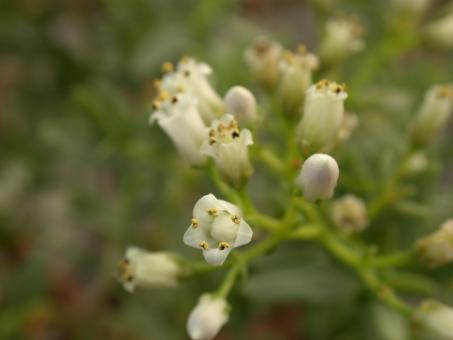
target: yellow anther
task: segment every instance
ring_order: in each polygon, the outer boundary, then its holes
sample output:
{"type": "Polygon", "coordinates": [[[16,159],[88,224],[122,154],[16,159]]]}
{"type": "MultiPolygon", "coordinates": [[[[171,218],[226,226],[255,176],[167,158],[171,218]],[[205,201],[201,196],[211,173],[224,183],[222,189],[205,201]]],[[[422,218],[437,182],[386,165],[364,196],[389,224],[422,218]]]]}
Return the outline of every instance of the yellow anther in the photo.
{"type": "Polygon", "coordinates": [[[178,102],[178,98],[175,96],[174,95],[171,99],[171,103],[174,104],[176,104],[178,102]]]}
{"type": "Polygon", "coordinates": [[[158,100],[163,101],[164,101],[168,99],[169,95],[167,91],[163,90],[164,91],[160,91],[158,96],[158,100]]]}
{"type": "Polygon", "coordinates": [[[212,145],[216,143],[216,138],[212,136],[210,137],[209,138],[209,145],[212,145]]]}
{"type": "Polygon", "coordinates": [[[240,135],[239,131],[235,130],[232,132],[232,137],[233,139],[236,138],[240,137],[240,135]]]}
{"type": "Polygon", "coordinates": [[[208,243],[205,241],[203,241],[199,243],[199,245],[202,249],[207,250],[209,249],[208,243]]]}
{"type": "Polygon", "coordinates": [[[183,56],[180,60],[179,62],[183,64],[186,64],[190,62],[191,58],[187,56],[183,56]]]}
{"type": "Polygon", "coordinates": [[[174,69],[174,68],[173,64],[169,62],[166,62],[162,64],[162,71],[166,73],[172,72],[174,69]]]}
{"type": "Polygon", "coordinates": [[[159,90],[162,82],[160,79],[157,79],[153,80],[153,85],[155,88],[155,89],[159,90]]]}
{"type": "Polygon", "coordinates": [[[210,208],[206,210],[207,214],[210,216],[216,216],[218,212],[219,211],[215,208],[210,208]]]}
{"type": "Polygon", "coordinates": [[[185,77],[189,77],[191,73],[190,72],[189,70],[185,70],[183,74],[184,74],[185,77]]]}
{"type": "Polygon", "coordinates": [[[236,223],[234,224],[239,224],[240,222],[240,218],[238,216],[234,215],[233,215],[231,219],[232,219],[232,222],[236,223]]]}
{"type": "Polygon", "coordinates": [[[301,44],[300,44],[297,49],[297,52],[300,54],[305,55],[307,53],[307,49],[305,45],[301,44]]]}
{"type": "Polygon", "coordinates": [[[199,223],[197,219],[193,218],[192,217],[191,224],[192,228],[194,229],[198,227],[199,223]]]}
{"type": "Polygon", "coordinates": [[[180,93],[184,92],[184,86],[180,84],[179,83],[176,87],[176,91],[179,93],[180,93]]]}
{"type": "Polygon", "coordinates": [[[223,250],[230,247],[230,244],[227,242],[220,242],[219,245],[218,249],[219,248],[221,250],[223,250]]]}
{"type": "Polygon", "coordinates": [[[161,104],[160,105],[160,101],[156,100],[154,100],[152,106],[153,110],[157,110],[159,109],[161,104]]]}

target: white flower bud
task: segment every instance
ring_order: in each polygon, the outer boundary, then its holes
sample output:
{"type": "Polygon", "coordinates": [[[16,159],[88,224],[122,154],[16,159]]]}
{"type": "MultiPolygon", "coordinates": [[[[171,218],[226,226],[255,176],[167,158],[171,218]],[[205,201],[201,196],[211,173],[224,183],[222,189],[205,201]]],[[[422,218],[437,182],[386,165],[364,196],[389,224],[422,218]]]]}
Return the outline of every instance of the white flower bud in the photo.
{"type": "Polygon", "coordinates": [[[432,141],[436,136],[441,128],[445,125],[451,113],[453,105],[453,84],[449,84],[447,85],[436,85],[430,88],[425,94],[424,99],[415,119],[412,131],[414,142],[421,145],[425,145],[432,141]]]}
{"type": "Polygon", "coordinates": [[[439,230],[432,234],[424,237],[417,241],[416,246],[416,253],[419,260],[427,266],[432,268],[441,266],[453,262],[453,219],[449,219],[441,225],[439,230]]]}
{"type": "Polygon", "coordinates": [[[418,151],[411,155],[407,162],[407,163],[404,170],[409,174],[416,174],[421,172],[425,170],[428,166],[428,159],[425,152],[421,151],[418,151]]]}
{"type": "Polygon", "coordinates": [[[307,52],[305,46],[301,45],[296,53],[285,51],[282,56],[283,57],[279,64],[281,76],[280,75],[279,92],[283,107],[286,114],[298,114],[304,101],[305,93],[308,88],[312,83],[312,74],[313,70],[317,69],[319,64],[317,57],[313,54],[307,52]]]}
{"type": "Polygon", "coordinates": [[[415,325],[427,339],[434,340],[453,340],[453,308],[434,300],[425,300],[419,305],[414,314],[413,318],[415,325]]]}
{"type": "Polygon", "coordinates": [[[240,208],[228,202],[222,200],[218,200],[214,195],[209,194],[202,197],[195,205],[193,211],[193,216],[191,224],[183,236],[183,240],[186,245],[203,250],[204,259],[211,265],[219,266],[223,264],[232,249],[250,243],[253,232],[249,225],[242,217],[242,213],[240,208]]]}
{"type": "Polygon", "coordinates": [[[226,112],[233,115],[237,120],[241,126],[252,127],[256,125],[258,118],[258,114],[257,109],[256,100],[253,94],[247,88],[240,86],[235,86],[230,88],[226,95],[224,99],[225,107],[226,112]]]}
{"type": "Polygon", "coordinates": [[[427,25],[425,33],[426,33],[428,39],[434,44],[440,47],[448,48],[453,47],[453,5],[452,7],[452,11],[448,14],[441,18],[436,20],[431,23],[427,25]]]}
{"type": "Polygon", "coordinates": [[[119,268],[118,279],[123,285],[125,290],[132,293],[136,287],[156,288],[175,287],[178,283],[178,278],[183,274],[183,270],[180,264],[172,254],[164,252],[150,252],[134,247],[129,247],[124,258],[119,263],[119,268]]]}
{"type": "Polygon", "coordinates": [[[202,144],[206,139],[208,135],[208,130],[200,116],[197,106],[197,100],[191,95],[187,93],[181,93],[170,96],[167,92],[161,92],[159,96],[155,101],[153,105],[154,111],[150,118],[150,123],[156,121],[171,139],[179,152],[190,164],[196,166],[201,165],[206,161],[206,157],[201,153],[200,148],[202,144]]]}
{"type": "Polygon", "coordinates": [[[302,166],[300,174],[296,180],[296,184],[302,189],[305,199],[309,201],[314,201],[318,199],[325,199],[333,197],[335,187],[339,176],[339,169],[337,163],[334,158],[326,154],[314,154],[307,159],[302,166]]]}
{"type": "Polygon", "coordinates": [[[297,131],[299,137],[301,141],[302,149],[306,152],[310,153],[314,152],[325,151],[332,147],[336,141],[343,122],[344,112],[344,101],[347,97],[345,90],[345,85],[341,85],[327,80],[322,80],[307,90],[304,108],[304,114],[297,131]]]}
{"type": "Polygon", "coordinates": [[[213,339],[227,322],[229,318],[229,306],[225,299],[208,294],[203,294],[200,298],[198,303],[189,316],[187,323],[187,332],[192,340],[208,340],[213,339]]]}
{"type": "Polygon", "coordinates": [[[367,211],[365,204],[363,200],[353,195],[349,194],[335,200],[332,204],[331,213],[331,217],[335,225],[338,229],[343,230],[349,232],[356,232],[365,229],[368,224],[368,220],[367,211]]]}
{"type": "Polygon", "coordinates": [[[259,37],[254,42],[245,52],[245,59],[249,66],[253,74],[262,86],[270,89],[274,88],[279,76],[279,62],[282,51],[281,45],[277,42],[269,40],[264,37],[259,37]]]}
{"type": "Polygon", "coordinates": [[[239,186],[245,182],[252,173],[253,169],[249,159],[248,151],[248,147],[253,144],[252,135],[248,129],[239,130],[237,122],[232,115],[226,114],[219,120],[213,121],[209,133],[209,138],[203,144],[201,148],[202,153],[213,158],[218,169],[225,178],[234,185],[239,186]]]}
{"type": "Polygon", "coordinates": [[[365,45],[364,41],[361,38],[364,32],[363,26],[354,18],[350,18],[348,19],[336,19],[327,21],[326,25],[324,38],[322,39],[319,53],[322,61],[329,63],[336,63],[340,62],[351,55],[364,49],[365,45]]]}
{"type": "Polygon", "coordinates": [[[166,73],[158,83],[159,91],[165,91],[171,95],[182,91],[193,95],[197,100],[197,107],[204,122],[209,125],[213,119],[220,117],[223,113],[223,102],[221,98],[210,84],[207,77],[212,73],[210,66],[204,63],[196,62],[193,58],[183,57],[178,64],[176,70],[173,69],[173,65],[169,63],[165,63],[163,67],[166,73]]]}

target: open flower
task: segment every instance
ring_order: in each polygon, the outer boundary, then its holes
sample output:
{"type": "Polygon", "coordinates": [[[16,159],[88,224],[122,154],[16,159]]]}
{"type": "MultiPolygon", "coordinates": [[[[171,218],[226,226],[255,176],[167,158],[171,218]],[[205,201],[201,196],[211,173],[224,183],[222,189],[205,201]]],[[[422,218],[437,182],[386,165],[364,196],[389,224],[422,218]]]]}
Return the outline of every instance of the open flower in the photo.
{"type": "Polygon", "coordinates": [[[314,201],[318,199],[325,199],[330,198],[333,196],[339,175],[339,170],[338,165],[334,158],[326,154],[314,154],[307,159],[303,164],[301,171],[296,181],[297,186],[303,190],[303,194],[306,200],[310,201],[314,201]]]}
{"type": "Polygon", "coordinates": [[[416,246],[416,250],[417,256],[422,263],[429,267],[438,267],[453,262],[453,219],[449,219],[441,225],[439,230],[432,234],[424,237],[417,241],[416,246]]]}
{"type": "Polygon", "coordinates": [[[200,147],[206,139],[208,135],[208,130],[200,116],[197,106],[197,99],[191,94],[182,92],[170,96],[168,92],[162,91],[154,102],[153,106],[154,110],[150,118],[150,123],[157,122],[160,126],[172,140],[180,154],[192,165],[196,166],[201,165],[205,162],[206,158],[200,151],[200,147]]]}
{"type": "Polygon", "coordinates": [[[285,112],[285,113],[294,114],[298,113],[304,101],[305,93],[308,88],[312,83],[312,74],[313,70],[317,69],[319,64],[317,57],[313,54],[307,52],[305,46],[300,45],[296,53],[285,51],[282,55],[282,59],[279,64],[281,73],[279,87],[279,92],[285,112]]]}
{"type": "Polygon", "coordinates": [[[205,259],[209,264],[218,266],[223,264],[232,249],[247,244],[251,241],[253,231],[243,218],[240,208],[228,202],[222,200],[218,200],[213,194],[209,194],[202,197],[195,205],[193,211],[193,216],[191,224],[184,235],[183,240],[186,245],[203,250],[202,251],[205,259]]]}
{"type": "Polygon", "coordinates": [[[210,66],[205,63],[198,62],[191,58],[183,57],[179,62],[175,70],[172,64],[166,62],[163,67],[166,73],[158,83],[159,89],[168,93],[173,94],[178,90],[182,90],[191,94],[197,98],[197,107],[201,116],[206,124],[210,124],[212,120],[219,117],[223,111],[223,103],[221,98],[208,81],[208,77],[212,72],[210,66]]]}
{"type": "Polygon", "coordinates": [[[209,137],[204,143],[201,148],[202,153],[213,158],[218,169],[225,178],[234,185],[239,186],[252,174],[253,169],[249,159],[248,151],[248,147],[253,144],[252,135],[248,129],[239,130],[238,124],[233,115],[227,114],[218,119],[213,122],[209,131],[209,137]]]}
{"type": "Polygon", "coordinates": [[[198,303],[189,316],[187,323],[187,331],[192,340],[209,340],[214,338],[218,333],[223,325],[226,324],[229,318],[229,306],[225,299],[208,294],[203,294],[200,298],[198,303]]]}
{"type": "Polygon", "coordinates": [[[164,252],[150,252],[134,247],[129,247],[124,258],[119,263],[119,268],[118,279],[123,285],[125,290],[129,292],[133,292],[136,286],[151,288],[176,287],[178,279],[183,273],[181,265],[172,254],[164,252]]]}
{"type": "Polygon", "coordinates": [[[430,142],[434,139],[450,117],[453,106],[453,84],[447,84],[443,85],[434,85],[426,92],[421,106],[414,121],[412,136],[415,143],[422,145],[424,145],[430,142]]]}
{"type": "Polygon", "coordinates": [[[278,42],[270,40],[265,37],[258,37],[249,48],[245,51],[245,59],[255,77],[262,86],[271,90],[276,85],[279,75],[279,62],[282,51],[282,47],[278,42]]]}
{"type": "Polygon", "coordinates": [[[332,204],[331,217],[336,227],[340,230],[348,232],[356,232],[365,229],[368,224],[368,219],[367,212],[365,204],[363,200],[351,194],[348,194],[336,200],[332,204]]]}
{"type": "Polygon", "coordinates": [[[364,33],[364,28],[354,16],[350,18],[335,19],[327,21],[325,29],[325,35],[321,42],[319,53],[322,60],[328,63],[336,63],[340,62],[351,55],[362,50],[365,46],[364,42],[361,38],[364,33]]]}
{"type": "Polygon", "coordinates": [[[303,117],[298,127],[297,132],[301,143],[302,149],[311,153],[328,150],[337,141],[340,130],[341,130],[344,116],[344,102],[347,97],[345,86],[326,80],[321,80],[316,84],[311,86],[307,91],[305,101],[303,117]]]}

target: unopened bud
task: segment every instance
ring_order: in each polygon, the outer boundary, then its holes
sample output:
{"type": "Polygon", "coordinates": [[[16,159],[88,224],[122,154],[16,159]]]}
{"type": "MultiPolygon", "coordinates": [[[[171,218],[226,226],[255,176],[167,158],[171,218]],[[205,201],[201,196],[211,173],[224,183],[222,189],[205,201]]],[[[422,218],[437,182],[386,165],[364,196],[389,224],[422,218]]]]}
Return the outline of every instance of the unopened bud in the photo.
{"type": "Polygon", "coordinates": [[[450,307],[435,300],[425,300],[419,305],[414,314],[413,320],[417,329],[426,339],[435,340],[453,340],[453,309],[450,307]]]}
{"type": "Polygon", "coordinates": [[[416,244],[416,250],[417,256],[422,263],[429,267],[438,267],[453,261],[453,219],[450,219],[444,222],[438,231],[419,240],[416,244]]]}
{"type": "Polygon", "coordinates": [[[415,143],[421,145],[425,145],[431,142],[437,135],[442,128],[446,123],[451,113],[453,105],[453,84],[448,84],[444,85],[436,85],[431,87],[426,93],[421,106],[415,119],[412,132],[412,136],[415,143]]]}
{"type": "Polygon", "coordinates": [[[442,47],[448,48],[453,47],[453,5],[452,8],[451,13],[441,18],[436,20],[429,24],[428,24],[425,32],[428,39],[435,45],[442,47]]]}
{"type": "Polygon", "coordinates": [[[202,294],[197,305],[190,314],[187,323],[187,332],[192,340],[209,340],[214,338],[218,333],[223,325],[227,323],[229,316],[229,306],[225,299],[207,294],[202,294]]]}
{"type": "Polygon", "coordinates": [[[314,201],[318,199],[327,199],[333,196],[335,187],[339,176],[339,169],[337,163],[334,158],[326,154],[314,154],[305,161],[302,167],[300,174],[296,180],[296,184],[302,189],[305,199],[309,201],[314,201]]]}
{"type": "Polygon", "coordinates": [[[257,108],[256,104],[256,100],[254,96],[251,91],[244,87],[240,86],[234,86],[229,90],[225,96],[224,101],[225,105],[226,113],[232,114],[237,120],[241,126],[246,127],[252,127],[256,125],[258,118],[257,108]]]}
{"type": "Polygon", "coordinates": [[[331,216],[334,223],[338,229],[350,232],[356,232],[365,229],[368,224],[368,219],[367,212],[365,204],[363,200],[353,195],[348,194],[334,201],[332,204],[331,216]]]}

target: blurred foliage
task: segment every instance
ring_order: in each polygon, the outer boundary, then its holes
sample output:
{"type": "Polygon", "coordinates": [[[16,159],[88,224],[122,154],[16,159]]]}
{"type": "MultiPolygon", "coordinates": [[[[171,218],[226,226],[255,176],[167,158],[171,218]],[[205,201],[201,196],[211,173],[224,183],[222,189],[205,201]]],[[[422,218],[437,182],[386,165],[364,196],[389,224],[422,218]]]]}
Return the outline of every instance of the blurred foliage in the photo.
{"type": "MultiPolygon", "coordinates": [[[[257,34],[267,33],[294,47],[300,41],[315,49],[324,19],[336,11],[355,14],[367,25],[367,51],[352,57],[337,71],[323,70],[315,77],[330,76],[351,86],[347,108],[360,114],[361,124],[351,140],[338,151],[342,173],[337,195],[350,191],[370,199],[394,169],[404,142],[403,128],[413,116],[421,95],[430,84],[451,81],[453,52],[411,45],[411,35],[395,34],[409,25],[401,18],[392,18],[387,1],[341,1],[325,8],[302,1],[118,0],[21,0],[0,2],[0,282],[0,339],[185,339],[185,318],[200,294],[219,283],[219,274],[210,274],[201,281],[191,279],[176,291],[144,291],[131,295],[124,292],[111,276],[117,260],[131,243],[151,250],[172,249],[194,258],[199,255],[182,246],[181,237],[191,215],[192,203],[204,193],[216,190],[203,174],[182,165],[170,142],[158,128],[147,125],[153,91],[152,80],[159,75],[161,62],[189,55],[205,60],[213,66],[215,86],[222,95],[231,85],[240,84],[254,88],[243,60],[243,50],[257,34]]],[[[291,243],[257,261],[250,271],[248,280],[231,299],[236,310],[221,339],[366,339],[401,340],[408,336],[406,321],[365,293],[352,272],[318,247],[291,243]]],[[[429,168],[409,184],[416,193],[409,201],[391,207],[364,233],[367,240],[383,251],[410,247],[414,240],[433,229],[453,212],[453,149],[451,145],[452,125],[441,141],[429,149],[429,168]]],[[[396,279],[404,292],[420,273],[430,277],[420,284],[445,302],[453,304],[452,266],[427,273],[423,268],[396,279]]],[[[275,180],[259,169],[251,184],[259,206],[266,208],[279,200],[264,181],[275,180]]],[[[443,1],[434,2],[420,22],[435,16],[443,1]]]]}

